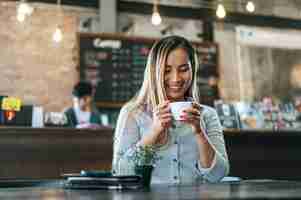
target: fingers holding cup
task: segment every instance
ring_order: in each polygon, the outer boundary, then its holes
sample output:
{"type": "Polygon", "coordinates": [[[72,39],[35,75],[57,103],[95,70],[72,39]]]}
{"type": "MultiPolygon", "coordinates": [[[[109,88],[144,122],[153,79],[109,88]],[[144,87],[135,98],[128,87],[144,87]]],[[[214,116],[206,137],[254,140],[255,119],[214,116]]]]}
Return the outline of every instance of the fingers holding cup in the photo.
{"type": "Polygon", "coordinates": [[[182,111],[182,112],[180,116],[180,121],[182,121],[184,123],[190,124],[192,127],[195,133],[197,133],[201,132],[200,122],[201,118],[201,109],[202,109],[198,104],[192,103],[192,106],[182,111]]]}
{"type": "Polygon", "coordinates": [[[156,107],[154,110],[153,114],[154,122],[155,126],[159,126],[163,128],[168,128],[170,126],[172,119],[169,106],[169,101],[166,101],[156,107]]]}

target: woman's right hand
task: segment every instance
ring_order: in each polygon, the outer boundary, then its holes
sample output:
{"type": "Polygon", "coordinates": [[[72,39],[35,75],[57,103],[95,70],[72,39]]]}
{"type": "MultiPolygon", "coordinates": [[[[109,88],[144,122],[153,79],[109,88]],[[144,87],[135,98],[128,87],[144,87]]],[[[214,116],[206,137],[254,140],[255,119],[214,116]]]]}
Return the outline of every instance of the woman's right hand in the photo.
{"type": "Polygon", "coordinates": [[[172,122],[172,116],[169,105],[169,101],[166,101],[156,107],[153,112],[153,122],[152,126],[153,132],[156,136],[158,136],[166,132],[167,129],[171,126],[172,122]]]}
{"type": "Polygon", "coordinates": [[[169,106],[169,101],[166,101],[154,108],[153,113],[153,121],[151,127],[151,132],[150,134],[146,134],[142,139],[139,144],[144,146],[149,145],[160,144],[164,144],[168,138],[167,136],[167,132],[166,130],[171,126],[172,122],[172,115],[169,106]]]}

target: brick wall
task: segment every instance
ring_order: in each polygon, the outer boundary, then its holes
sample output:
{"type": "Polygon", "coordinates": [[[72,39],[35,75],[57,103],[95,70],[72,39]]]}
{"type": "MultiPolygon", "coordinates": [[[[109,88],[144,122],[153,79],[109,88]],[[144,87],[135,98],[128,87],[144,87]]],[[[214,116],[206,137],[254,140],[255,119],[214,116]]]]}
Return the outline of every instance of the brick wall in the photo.
{"type": "Polygon", "coordinates": [[[0,19],[1,23],[0,38],[0,71],[0,95],[19,96],[25,103],[45,106],[45,110],[60,111],[71,102],[71,98],[70,92],[73,85],[78,79],[76,70],[77,62],[77,52],[76,42],[77,20],[76,13],[72,12],[65,12],[62,18],[58,18],[56,6],[52,5],[43,4],[36,6],[32,15],[25,22],[21,23],[16,20],[16,4],[12,2],[0,4],[0,19]],[[58,45],[52,41],[52,35],[59,20],[63,23],[63,41],[58,45]]]}

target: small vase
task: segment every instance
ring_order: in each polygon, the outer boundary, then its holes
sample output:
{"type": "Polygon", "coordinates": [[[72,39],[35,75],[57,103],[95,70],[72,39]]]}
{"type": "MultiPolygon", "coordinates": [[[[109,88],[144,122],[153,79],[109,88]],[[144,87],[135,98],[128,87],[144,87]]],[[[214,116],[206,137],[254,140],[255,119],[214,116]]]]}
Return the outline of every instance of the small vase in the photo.
{"type": "Polygon", "coordinates": [[[136,175],[140,175],[142,178],[142,182],[144,187],[149,187],[151,182],[152,173],[153,167],[152,165],[146,165],[138,166],[140,165],[136,166],[135,167],[135,171],[136,175]]]}

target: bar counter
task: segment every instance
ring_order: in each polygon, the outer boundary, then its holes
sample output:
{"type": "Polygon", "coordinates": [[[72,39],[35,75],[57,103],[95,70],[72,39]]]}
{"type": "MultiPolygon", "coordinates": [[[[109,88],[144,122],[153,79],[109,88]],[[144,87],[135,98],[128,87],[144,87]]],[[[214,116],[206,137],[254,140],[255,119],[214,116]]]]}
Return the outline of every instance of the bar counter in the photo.
{"type": "Polygon", "coordinates": [[[158,185],[154,185],[149,189],[125,190],[91,190],[85,189],[77,190],[63,189],[61,181],[55,180],[57,181],[32,181],[32,186],[29,182],[24,188],[19,184],[15,188],[11,181],[9,185],[5,185],[5,182],[0,182],[0,199],[29,199],[34,200],[38,199],[73,200],[80,199],[91,200],[95,199],[122,200],[124,199],[129,200],[154,199],[175,200],[216,199],[288,199],[301,198],[301,182],[289,181],[261,180],[251,181],[229,182],[214,184],[205,184],[189,186],[178,186],[158,185]]]}
{"type": "Polygon", "coordinates": [[[78,129],[68,128],[58,128],[54,127],[48,128],[9,127],[8,127],[0,127],[0,178],[59,178],[62,173],[77,173],[83,169],[103,169],[108,170],[111,168],[112,150],[112,140],[113,130],[108,128],[104,128],[100,130],[78,129]]]}
{"type": "MultiPolygon", "coordinates": [[[[112,158],[113,129],[105,128],[98,130],[63,128],[39,128],[17,127],[0,127],[0,176],[2,179],[11,178],[22,178],[53,179],[60,178],[62,173],[78,173],[81,169],[100,170],[110,170],[112,158]]],[[[226,130],[224,133],[230,164],[230,176],[236,176],[246,179],[268,179],[301,180],[301,141],[301,131],[282,131],[260,130],[226,130]]]]}

